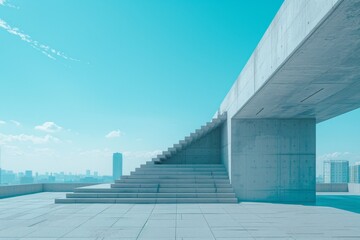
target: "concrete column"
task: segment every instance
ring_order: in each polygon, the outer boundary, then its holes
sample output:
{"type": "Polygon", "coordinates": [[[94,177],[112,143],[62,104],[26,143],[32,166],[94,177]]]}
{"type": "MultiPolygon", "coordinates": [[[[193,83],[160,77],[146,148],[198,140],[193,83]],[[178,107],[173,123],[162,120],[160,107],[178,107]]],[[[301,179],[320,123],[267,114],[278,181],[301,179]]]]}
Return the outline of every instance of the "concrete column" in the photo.
{"type": "Polygon", "coordinates": [[[239,200],[250,201],[289,202],[310,202],[315,201],[315,194],[316,188],[315,173],[316,133],[315,128],[316,124],[315,119],[231,119],[231,182],[234,189],[239,200]]]}

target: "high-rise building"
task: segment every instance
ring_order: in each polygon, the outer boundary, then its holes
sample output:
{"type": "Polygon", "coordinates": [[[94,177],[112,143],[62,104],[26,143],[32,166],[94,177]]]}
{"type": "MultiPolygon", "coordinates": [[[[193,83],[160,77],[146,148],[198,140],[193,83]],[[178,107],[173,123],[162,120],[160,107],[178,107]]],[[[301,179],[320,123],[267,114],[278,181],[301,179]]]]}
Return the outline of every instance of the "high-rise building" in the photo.
{"type": "Polygon", "coordinates": [[[34,179],[32,174],[32,170],[26,170],[25,173],[25,175],[20,178],[20,183],[23,184],[29,184],[34,182],[34,179]]]}
{"type": "Polygon", "coordinates": [[[350,182],[353,183],[360,183],[360,162],[356,162],[353,166],[350,166],[350,182]]]}
{"type": "Polygon", "coordinates": [[[113,179],[120,179],[120,178],[122,175],[122,171],[123,157],[121,153],[113,153],[113,179]]]}
{"type": "Polygon", "coordinates": [[[345,160],[328,160],[324,161],[324,168],[323,166],[324,174],[324,183],[348,183],[349,181],[349,161],[345,160]]]}

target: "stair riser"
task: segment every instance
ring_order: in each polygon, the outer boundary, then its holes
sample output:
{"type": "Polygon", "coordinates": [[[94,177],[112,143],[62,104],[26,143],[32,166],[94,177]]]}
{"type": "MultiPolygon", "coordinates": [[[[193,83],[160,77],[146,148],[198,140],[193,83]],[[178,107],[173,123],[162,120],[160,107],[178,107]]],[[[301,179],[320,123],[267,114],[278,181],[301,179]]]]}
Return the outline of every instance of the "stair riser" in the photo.
{"type": "Polygon", "coordinates": [[[157,187],[164,188],[231,188],[231,184],[168,184],[164,183],[160,184],[129,184],[119,183],[115,183],[114,187],[115,186],[119,188],[159,188],[157,187]]]}
{"type": "Polygon", "coordinates": [[[55,203],[76,203],[80,204],[93,203],[104,203],[113,204],[118,203],[141,204],[169,203],[236,203],[238,202],[236,198],[227,198],[223,199],[219,198],[207,198],[209,199],[204,198],[198,199],[200,198],[193,198],[195,199],[190,198],[186,199],[182,198],[173,198],[175,199],[169,198],[162,199],[156,198],[132,198],[128,199],[124,198],[124,199],[115,198],[115,199],[111,198],[107,198],[103,199],[99,198],[89,198],[91,199],[84,198],[80,199],[74,198],[73,199],[69,198],[70,199],[57,199],[56,198],[55,203]]]}
{"type": "Polygon", "coordinates": [[[221,179],[225,180],[229,178],[226,176],[216,176],[198,175],[193,175],[195,176],[187,175],[183,176],[179,175],[138,175],[132,175],[130,176],[125,176],[121,177],[121,180],[115,180],[118,181],[129,179],[176,179],[181,180],[198,179],[209,180],[213,179],[217,180],[217,179],[221,180],[221,179]]]}
{"type": "Polygon", "coordinates": [[[159,193],[157,192],[164,193],[233,193],[233,189],[231,188],[158,188],[111,188],[109,189],[95,189],[97,190],[89,189],[83,189],[75,190],[75,193],[95,193],[93,192],[100,193],[159,193]]]}
{"type": "MultiPolygon", "coordinates": [[[[146,164],[148,165],[143,164],[139,166],[142,167],[149,167],[151,166],[157,168],[178,168],[198,168],[196,169],[207,168],[224,169],[224,166],[221,164],[146,164]]],[[[151,163],[150,161],[149,163],[151,163]]]]}
{"type": "Polygon", "coordinates": [[[179,170],[175,168],[169,169],[163,168],[165,169],[159,168],[147,168],[149,169],[143,168],[141,168],[134,171],[130,173],[135,173],[154,174],[169,174],[170,171],[173,174],[216,174],[220,174],[227,175],[227,172],[224,170],[214,170],[214,171],[210,169],[198,169],[194,170],[190,169],[179,169],[179,170]]]}
{"type": "Polygon", "coordinates": [[[233,193],[71,193],[66,195],[67,198],[235,198],[235,194],[233,193]]]}
{"type": "Polygon", "coordinates": [[[192,183],[211,183],[216,184],[214,183],[230,184],[229,180],[215,179],[123,179],[121,180],[117,180],[116,183],[160,183],[175,183],[179,184],[192,183]]]}

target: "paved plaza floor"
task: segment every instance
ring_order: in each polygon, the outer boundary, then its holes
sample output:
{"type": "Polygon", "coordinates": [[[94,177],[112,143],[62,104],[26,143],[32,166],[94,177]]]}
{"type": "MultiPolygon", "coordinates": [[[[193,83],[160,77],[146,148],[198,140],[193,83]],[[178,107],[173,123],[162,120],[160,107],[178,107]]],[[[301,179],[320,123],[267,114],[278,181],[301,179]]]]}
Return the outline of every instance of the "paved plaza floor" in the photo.
{"type": "Polygon", "coordinates": [[[360,239],[360,196],[337,195],[331,196],[322,195],[318,196],[318,206],[243,202],[236,204],[54,204],[54,199],[65,195],[65,193],[40,193],[4,199],[0,199],[0,239],[150,239],[221,239],[225,240],[238,239],[360,239]]]}

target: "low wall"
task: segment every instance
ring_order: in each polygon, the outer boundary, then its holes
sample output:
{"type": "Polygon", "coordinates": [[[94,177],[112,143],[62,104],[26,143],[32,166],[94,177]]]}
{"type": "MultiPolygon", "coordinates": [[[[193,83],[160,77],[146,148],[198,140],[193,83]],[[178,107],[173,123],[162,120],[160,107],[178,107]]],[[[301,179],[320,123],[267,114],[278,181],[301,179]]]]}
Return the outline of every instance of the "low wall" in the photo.
{"type": "Polygon", "coordinates": [[[346,183],[319,183],[317,184],[316,185],[316,192],[347,192],[349,191],[348,184],[346,183]]]}
{"type": "Polygon", "coordinates": [[[349,183],[348,185],[349,193],[355,193],[360,194],[360,184],[358,183],[349,183]]]}
{"type": "Polygon", "coordinates": [[[92,185],[101,184],[99,183],[41,183],[37,184],[26,184],[18,185],[0,186],[0,199],[3,198],[11,197],[29,194],[43,192],[72,192],[75,188],[79,187],[83,187],[92,185]]]}
{"type": "Polygon", "coordinates": [[[0,198],[4,198],[9,197],[22,195],[34,193],[38,193],[43,191],[43,184],[22,184],[24,185],[19,185],[1,186],[0,189],[0,198]]]}
{"type": "Polygon", "coordinates": [[[75,188],[88,186],[100,184],[102,183],[44,183],[43,186],[43,192],[70,192],[74,190],[75,188]]]}

